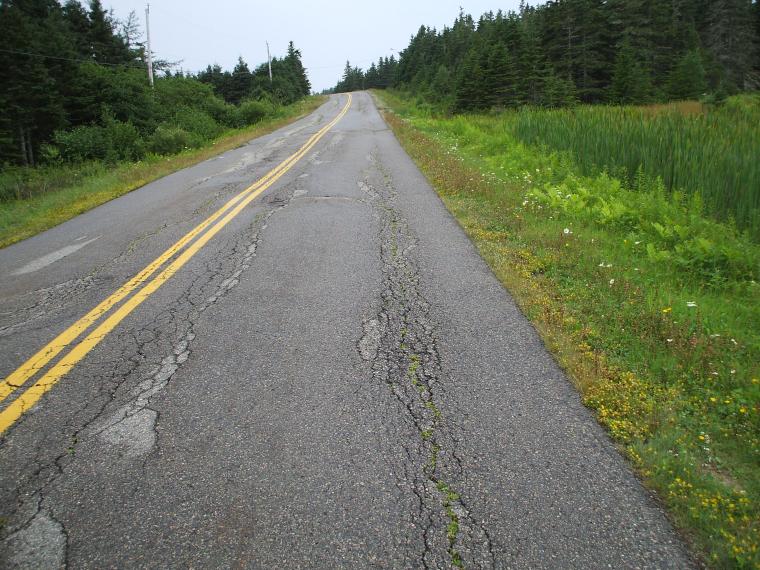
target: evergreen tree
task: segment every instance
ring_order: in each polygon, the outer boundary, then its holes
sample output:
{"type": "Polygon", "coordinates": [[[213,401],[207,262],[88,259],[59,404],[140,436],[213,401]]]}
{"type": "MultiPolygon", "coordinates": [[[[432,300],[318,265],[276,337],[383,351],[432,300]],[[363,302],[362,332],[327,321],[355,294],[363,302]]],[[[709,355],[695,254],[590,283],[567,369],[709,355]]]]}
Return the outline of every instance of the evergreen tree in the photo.
{"type": "Polygon", "coordinates": [[[503,43],[494,43],[490,48],[483,69],[483,88],[485,93],[484,102],[487,107],[502,106],[513,106],[517,104],[517,70],[514,62],[503,43]]]}
{"type": "Polygon", "coordinates": [[[619,49],[615,64],[611,87],[611,98],[613,102],[620,104],[642,104],[650,101],[652,87],[649,73],[642,65],[636,55],[630,39],[626,38],[619,49]]]}
{"type": "Polygon", "coordinates": [[[700,54],[697,50],[691,50],[685,54],[676,66],[671,73],[668,88],[668,95],[670,99],[675,100],[697,99],[705,93],[707,87],[705,71],[702,62],[700,54]]]}
{"type": "Polygon", "coordinates": [[[236,65],[233,70],[228,84],[225,88],[225,99],[231,103],[238,104],[251,93],[252,85],[252,76],[249,67],[242,57],[239,57],[236,65]]]}
{"type": "Polygon", "coordinates": [[[295,87],[294,94],[297,99],[309,95],[311,91],[311,86],[301,60],[301,52],[294,47],[293,41],[289,41],[287,54],[285,61],[287,67],[294,87],[295,87]]]}
{"type": "Polygon", "coordinates": [[[722,71],[723,77],[729,90],[738,90],[746,88],[745,82],[754,62],[757,36],[753,24],[751,0],[713,0],[710,5],[708,16],[709,27],[707,34],[707,45],[722,71]]]}
{"type": "Polygon", "coordinates": [[[519,47],[519,61],[518,68],[520,80],[518,88],[518,98],[521,103],[532,105],[541,105],[544,86],[544,73],[546,66],[537,31],[531,22],[524,18],[524,22],[521,31],[519,47]]]}
{"type": "Polygon", "coordinates": [[[99,63],[119,64],[130,63],[133,59],[133,54],[126,45],[123,38],[117,34],[115,22],[111,14],[106,12],[99,0],[90,0],[88,17],[89,23],[88,37],[92,58],[99,63]]]}
{"type": "Polygon", "coordinates": [[[454,88],[454,81],[451,73],[445,65],[440,64],[434,76],[430,86],[431,96],[431,100],[435,103],[442,104],[447,107],[452,103],[451,99],[454,88]]]}
{"type": "Polygon", "coordinates": [[[60,5],[51,0],[26,0],[22,1],[5,1],[0,4],[0,105],[3,110],[3,121],[0,125],[3,130],[1,153],[2,158],[32,165],[36,162],[41,143],[48,139],[55,130],[66,126],[65,98],[60,88],[71,80],[76,69],[67,59],[76,55],[60,5]]]}
{"type": "Polygon", "coordinates": [[[533,8],[522,1],[519,12],[486,12],[476,21],[461,10],[452,26],[439,31],[422,25],[401,53],[396,72],[386,81],[382,64],[369,69],[367,85],[382,87],[399,86],[438,104],[454,98],[456,109],[467,110],[514,104],[553,105],[612,101],[634,104],[685,97],[724,86],[731,90],[760,88],[760,0],[548,0],[533,8]]]}
{"type": "Polygon", "coordinates": [[[544,88],[542,96],[542,104],[547,107],[562,107],[571,106],[577,103],[577,90],[572,79],[564,78],[555,72],[551,65],[548,64],[544,72],[543,81],[544,88]]]}
{"type": "Polygon", "coordinates": [[[463,112],[482,109],[486,107],[487,103],[485,97],[485,79],[483,71],[479,61],[479,54],[476,48],[472,48],[463,62],[456,84],[454,100],[454,109],[458,112],[463,112]]]}
{"type": "Polygon", "coordinates": [[[92,57],[92,52],[90,44],[90,20],[87,12],[77,0],[67,0],[63,8],[63,14],[72,37],[76,50],[77,57],[81,59],[88,59],[92,57]]]}

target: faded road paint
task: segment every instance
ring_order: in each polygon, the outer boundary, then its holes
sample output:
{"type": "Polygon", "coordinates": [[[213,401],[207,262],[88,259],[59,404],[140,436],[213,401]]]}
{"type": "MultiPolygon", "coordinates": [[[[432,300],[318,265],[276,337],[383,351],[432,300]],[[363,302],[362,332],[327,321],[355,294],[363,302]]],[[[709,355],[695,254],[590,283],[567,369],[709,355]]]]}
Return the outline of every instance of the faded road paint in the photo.
{"type": "Polygon", "coordinates": [[[125,302],[0,413],[0,435],[10,427],[122,321],[127,316],[179,270],[212,238],[244,209],[250,203],[299,162],[334,125],[347,113],[353,97],[349,94],[345,106],[333,120],[315,134],[296,152],[263,177],[240,193],[182,238],[134,277],[37,353],[0,383],[0,403],[23,385],[101,317],[136,289],[144,284],[143,288],[125,302]],[[147,280],[195,238],[202,234],[152,280],[147,280]]]}

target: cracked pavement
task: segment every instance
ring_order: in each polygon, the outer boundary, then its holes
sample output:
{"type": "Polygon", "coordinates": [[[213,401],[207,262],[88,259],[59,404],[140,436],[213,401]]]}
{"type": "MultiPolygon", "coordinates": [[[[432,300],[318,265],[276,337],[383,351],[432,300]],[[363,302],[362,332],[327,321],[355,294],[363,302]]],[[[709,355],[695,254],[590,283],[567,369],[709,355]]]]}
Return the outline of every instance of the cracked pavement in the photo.
{"type": "MultiPolygon", "coordinates": [[[[695,564],[653,497],[644,489],[580,400],[533,330],[383,122],[368,93],[356,93],[349,113],[291,170],[249,206],[102,341],[0,439],[0,567],[19,568],[688,568],[695,564]]],[[[5,376],[238,192],[282,162],[339,112],[346,97],[334,96],[315,113],[265,137],[157,181],[0,253],[0,373],[5,376]]]]}

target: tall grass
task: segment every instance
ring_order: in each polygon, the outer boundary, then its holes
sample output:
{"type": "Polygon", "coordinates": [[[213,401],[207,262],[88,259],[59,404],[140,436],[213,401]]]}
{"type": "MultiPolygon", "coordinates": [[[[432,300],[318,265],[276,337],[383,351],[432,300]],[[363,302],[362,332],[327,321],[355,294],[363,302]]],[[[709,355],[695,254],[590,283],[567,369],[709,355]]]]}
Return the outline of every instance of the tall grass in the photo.
{"type": "Polygon", "coordinates": [[[707,214],[724,221],[733,219],[740,230],[746,230],[756,240],[760,239],[760,95],[745,95],[729,99],[725,104],[715,108],[688,106],[662,106],[654,108],[585,106],[569,109],[549,110],[529,108],[499,116],[514,135],[524,142],[571,153],[575,162],[585,174],[592,175],[606,170],[633,183],[641,170],[650,177],[660,177],[668,191],[700,195],[707,214]]]}

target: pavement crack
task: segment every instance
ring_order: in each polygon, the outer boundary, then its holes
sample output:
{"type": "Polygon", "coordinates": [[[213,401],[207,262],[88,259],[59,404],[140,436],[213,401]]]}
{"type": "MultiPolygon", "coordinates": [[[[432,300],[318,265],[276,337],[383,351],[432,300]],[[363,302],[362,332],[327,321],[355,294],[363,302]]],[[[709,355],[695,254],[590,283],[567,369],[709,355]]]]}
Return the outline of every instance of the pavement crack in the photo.
{"type": "Polygon", "coordinates": [[[371,204],[378,220],[382,279],[379,312],[363,322],[363,333],[356,346],[362,359],[370,364],[375,381],[386,385],[405,421],[416,435],[413,445],[403,442],[411,468],[411,488],[421,508],[415,515],[416,523],[422,530],[423,549],[417,555],[424,568],[493,568],[494,560],[490,535],[471,513],[455,487],[455,482],[463,480],[463,466],[457,455],[452,423],[442,412],[439,403],[446,395],[434,323],[430,314],[430,307],[420,290],[420,276],[414,257],[417,242],[402,214],[395,206],[397,195],[390,176],[372,156],[373,170],[358,185],[371,204]]]}
{"type": "MultiPolygon", "coordinates": [[[[208,261],[187,283],[168,307],[134,328],[111,333],[110,343],[120,348],[115,355],[96,351],[77,365],[77,374],[87,379],[86,384],[93,387],[90,396],[72,407],[60,429],[60,445],[57,456],[46,455],[43,448],[28,458],[29,471],[15,485],[12,501],[3,507],[4,524],[0,531],[0,558],[24,551],[24,559],[29,558],[28,540],[17,533],[24,525],[29,525],[46,510],[45,502],[58,479],[63,476],[75,460],[84,442],[99,441],[114,449],[117,459],[137,462],[144,472],[159,443],[157,427],[160,412],[153,402],[165,389],[180,369],[192,356],[192,344],[196,337],[199,315],[218,302],[235,288],[245,271],[251,267],[262,240],[262,234],[273,215],[290,204],[294,190],[287,185],[276,192],[287,197],[268,206],[243,231],[215,245],[217,253],[207,256],[208,261]],[[110,354],[103,360],[101,354],[110,354]]],[[[61,563],[43,564],[37,567],[61,567],[66,563],[66,542],[50,539],[51,544],[63,544],[61,563]]],[[[58,526],[61,536],[65,537],[65,529],[48,514],[51,523],[44,521],[39,525],[48,529],[58,526]]],[[[13,431],[28,421],[29,416],[22,414],[13,431]]],[[[14,432],[7,432],[0,441],[4,442],[14,432]]]]}

